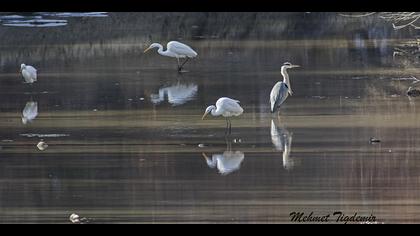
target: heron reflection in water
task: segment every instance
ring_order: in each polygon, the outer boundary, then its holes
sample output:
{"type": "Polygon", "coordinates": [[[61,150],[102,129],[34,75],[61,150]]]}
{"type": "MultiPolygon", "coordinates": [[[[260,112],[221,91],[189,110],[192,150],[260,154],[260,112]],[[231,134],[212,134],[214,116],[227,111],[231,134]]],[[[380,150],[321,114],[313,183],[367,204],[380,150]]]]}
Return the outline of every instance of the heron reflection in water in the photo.
{"type": "Polygon", "coordinates": [[[222,153],[217,154],[213,154],[211,158],[210,158],[204,153],[202,153],[203,157],[204,157],[209,168],[216,168],[216,166],[218,170],[221,175],[227,175],[231,173],[240,169],[241,164],[244,159],[244,153],[240,151],[232,151],[231,142],[232,141],[226,139],[227,150],[222,153]]]}
{"type": "Polygon", "coordinates": [[[150,95],[152,103],[156,105],[159,104],[165,100],[166,96],[168,101],[172,106],[178,106],[184,104],[189,101],[193,100],[196,96],[198,90],[198,86],[196,84],[190,83],[181,83],[179,80],[175,85],[167,86],[160,88],[158,94],[152,94],[150,95]]]}
{"type": "Polygon", "coordinates": [[[27,124],[34,121],[33,120],[38,116],[38,103],[33,101],[30,101],[26,103],[26,105],[23,110],[22,115],[22,123],[26,125],[27,124]]]}
{"type": "Polygon", "coordinates": [[[270,133],[272,142],[276,150],[284,152],[283,153],[282,158],[283,156],[283,167],[287,170],[292,170],[295,166],[297,161],[290,157],[290,156],[292,140],[292,133],[289,132],[286,128],[277,126],[274,121],[275,120],[271,120],[271,131],[270,133]]]}

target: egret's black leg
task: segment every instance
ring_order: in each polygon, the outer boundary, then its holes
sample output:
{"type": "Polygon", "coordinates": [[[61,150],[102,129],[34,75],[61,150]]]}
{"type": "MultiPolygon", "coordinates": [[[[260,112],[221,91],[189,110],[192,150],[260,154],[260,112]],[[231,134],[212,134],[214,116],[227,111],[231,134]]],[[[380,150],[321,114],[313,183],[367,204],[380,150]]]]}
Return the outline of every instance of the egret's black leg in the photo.
{"type": "Polygon", "coordinates": [[[181,71],[181,68],[179,59],[177,56],[177,63],[178,71],[181,71]]]}
{"type": "Polygon", "coordinates": [[[231,120],[229,118],[229,134],[231,134],[231,120]]]}
{"type": "Polygon", "coordinates": [[[189,57],[186,58],[186,59],[181,65],[179,69],[179,71],[181,71],[183,67],[189,59],[189,57]]]}
{"type": "Polygon", "coordinates": [[[226,118],[226,123],[225,136],[228,134],[228,126],[229,128],[228,118],[226,118]]]}

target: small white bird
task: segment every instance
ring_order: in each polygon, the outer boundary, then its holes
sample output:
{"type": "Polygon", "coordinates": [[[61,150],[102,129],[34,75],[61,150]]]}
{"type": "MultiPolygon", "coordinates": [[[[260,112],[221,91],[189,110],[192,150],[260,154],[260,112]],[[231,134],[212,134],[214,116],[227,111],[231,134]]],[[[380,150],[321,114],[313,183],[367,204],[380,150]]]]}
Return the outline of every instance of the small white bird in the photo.
{"type": "Polygon", "coordinates": [[[37,148],[41,151],[43,151],[48,148],[48,144],[46,143],[42,140],[37,144],[37,148]]]}
{"type": "Polygon", "coordinates": [[[163,51],[163,47],[161,44],[157,43],[153,43],[143,52],[145,53],[149,50],[153,48],[158,48],[158,53],[163,56],[172,57],[177,58],[178,66],[178,72],[182,72],[182,68],[189,59],[192,58],[196,57],[198,54],[189,46],[185,44],[181,43],[177,41],[171,41],[169,42],[168,42],[166,51],[163,51]],[[184,62],[180,65],[180,58],[186,58],[184,62]]]}
{"type": "Polygon", "coordinates": [[[238,116],[242,114],[244,110],[243,109],[239,104],[241,102],[227,97],[222,97],[217,100],[216,105],[212,105],[208,107],[205,111],[204,115],[202,117],[202,121],[210,112],[212,116],[219,116],[221,115],[226,118],[227,125],[225,129],[229,130],[229,135],[231,132],[231,124],[230,117],[234,116],[238,116]]]}
{"type": "Polygon", "coordinates": [[[81,224],[90,222],[88,221],[90,220],[84,217],[81,218],[78,214],[74,213],[70,215],[69,219],[72,223],[77,224],[81,224]]]}
{"type": "Polygon", "coordinates": [[[23,109],[22,116],[22,122],[23,124],[27,124],[28,122],[32,122],[38,115],[38,106],[37,102],[29,101],[28,103],[27,101],[25,108],[23,109]]]}
{"type": "Polygon", "coordinates": [[[21,68],[20,70],[23,77],[24,77],[25,83],[29,83],[31,84],[37,81],[37,71],[34,67],[29,65],[21,64],[21,68]]]}

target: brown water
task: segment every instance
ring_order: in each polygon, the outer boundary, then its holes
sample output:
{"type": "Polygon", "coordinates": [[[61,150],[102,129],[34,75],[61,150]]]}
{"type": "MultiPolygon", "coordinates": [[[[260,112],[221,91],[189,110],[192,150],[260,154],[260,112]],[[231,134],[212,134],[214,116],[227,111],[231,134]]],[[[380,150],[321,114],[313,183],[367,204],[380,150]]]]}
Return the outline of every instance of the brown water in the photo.
{"type": "Polygon", "coordinates": [[[152,52],[145,55],[141,53],[143,46],[124,39],[112,43],[60,44],[47,52],[48,45],[36,42],[24,48],[2,45],[8,51],[0,57],[5,66],[0,75],[0,223],[70,223],[69,214],[76,213],[94,223],[180,223],[287,223],[291,212],[302,212],[320,215],[341,211],[348,215],[374,216],[379,223],[418,223],[420,210],[420,123],[418,99],[405,97],[405,92],[413,81],[404,79],[419,74],[418,68],[398,66],[392,56],[393,39],[362,40],[350,38],[314,40],[184,40],[199,52],[199,57],[185,66],[189,73],[177,74],[175,61],[152,52]],[[285,61],[301,64],[302,68],[289,71],[294,93],[282,107],[280,119],[269,113],[268,95],[273,85],[281,79],[280,66],[285,61]],[[223,95],[240,100],[245,111],[243,115],[233,120],[233,134],[225,138],[225,121],[220,118],[201,119],[204,109],[223,95]],[[20,63],[13,67],[14,53],[39,69],[39,82],[31,86],[23,83],[18,71],[20,63]],[[38,114],[32,122],[22,123],[22,113],[26,105],[27,109],[38,107],[38,114]],[[50,146],[42,152],[35,146],[42,139],[50,146]],[[370,137],[380,138],[381,143],[369,144],[370,137]]]}

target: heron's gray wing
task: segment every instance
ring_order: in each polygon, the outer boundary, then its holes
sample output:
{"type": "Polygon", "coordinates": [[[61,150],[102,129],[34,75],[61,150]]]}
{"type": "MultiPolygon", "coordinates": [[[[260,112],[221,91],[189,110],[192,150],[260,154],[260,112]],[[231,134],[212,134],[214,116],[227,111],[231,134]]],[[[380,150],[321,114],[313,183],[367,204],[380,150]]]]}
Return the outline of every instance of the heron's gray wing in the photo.
{"type": "Polygon", "coordinates": [[[275,112],[278,107],[285,101],[288,96],[288,89],[287,85],[283,82],[279,82],[275,84],[271,92],[270,96],[271,108],[271,112],[275,112]]]}

